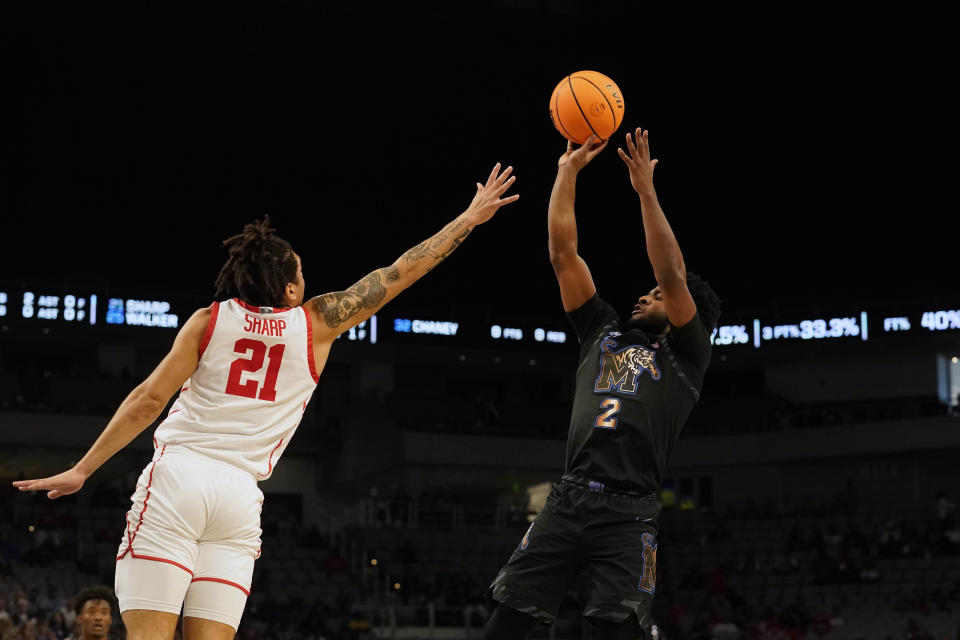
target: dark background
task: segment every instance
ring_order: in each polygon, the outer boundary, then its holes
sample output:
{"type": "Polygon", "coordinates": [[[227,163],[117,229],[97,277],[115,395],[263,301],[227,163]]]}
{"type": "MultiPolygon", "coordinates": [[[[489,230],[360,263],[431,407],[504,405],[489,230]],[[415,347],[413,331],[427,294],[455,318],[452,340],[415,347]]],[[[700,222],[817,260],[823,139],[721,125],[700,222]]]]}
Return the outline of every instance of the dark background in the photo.
{"type": "MultiPolygon", "coordinates": [[[[7,9],[2,28],[5,95],[1,280],[57,283],[104,282],[157,295],[175,292],[209,296],[224,255],[220,242],[265,213],[303,257],[308,296],[344,288],[432,234],[466,207],[475,188],[496,161],[514,165],[521,200],[478,229],[447,262],[391,304],[393,311],[413,309],[443,314],[495,309],[558,316],[562,308],[547,256],[545,214],[557,158],[566,144],[548,119],[547,102],[554,85],[571,71],[595,68],[617,81],[625,97],[625,120],[613,143],[636,125],[650,129],[658,192],[691,269],[704,275],[727,302],[727,311],[955,296],[955,205],[947,190],[955,172],[949,41],[939,33],[944,16],[839,10],[809,4],[792,10],[761,3],[705,7],[623,2],[516,2],[368,3],[351,7],[317,2],[252,2],[184,8],[159,3],[7,9]]],[[[623,309],[652,286],[638,205],[613,144],[580,175],[577,206],[581,246],[602,294],[623,309]]]]}

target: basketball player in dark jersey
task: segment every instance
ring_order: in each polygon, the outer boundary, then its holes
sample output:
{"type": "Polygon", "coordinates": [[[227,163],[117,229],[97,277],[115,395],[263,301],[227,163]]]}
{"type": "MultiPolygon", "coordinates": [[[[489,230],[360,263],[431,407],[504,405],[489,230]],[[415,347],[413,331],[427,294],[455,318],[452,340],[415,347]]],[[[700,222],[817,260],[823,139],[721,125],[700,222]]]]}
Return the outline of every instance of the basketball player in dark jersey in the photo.
{"type": "Polygon", "coordinates": [[[601,639],[631,639],[647,637],[656,582],[657,527],[662,477],[673,446],[699,395],[711,353],[710,336],[719,315],[720,299],[705,281],[686,271],[682,253],[654,192],[653,172],[658,160],[650,160],[647,131],[626,134],[626,151],[618,148],[639,198],[648,256],[658,285],[637,300],[626,321],[598,295],[590,271],[578,252],[574,204],[577,173],[607,145],[592,136],[576,150],[570,142],[560,159],[548,211],[549,254],[559,283],[563,306],[579,337],[580,355],[566,450],[565,473],[553,486],[544,507],[486,593],[495,608],[483,631],[484,640],[525,639],[538,623],[551,623],[568,591],[576,585],[584,598],[584,618],[601,639]]]}

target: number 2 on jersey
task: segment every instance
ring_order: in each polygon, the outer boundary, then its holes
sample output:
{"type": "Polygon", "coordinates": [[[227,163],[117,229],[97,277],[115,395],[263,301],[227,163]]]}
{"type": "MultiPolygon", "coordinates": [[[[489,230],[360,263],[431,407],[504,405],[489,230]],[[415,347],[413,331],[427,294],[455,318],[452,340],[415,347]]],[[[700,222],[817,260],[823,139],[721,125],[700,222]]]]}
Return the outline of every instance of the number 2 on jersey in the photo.
{"type": "Polygon", "coordinates": [[[601,403],[601,407],[606,409],[597,416],[595,423],[595,428],[617,429],[617,416],[620,412],[621,404],[620,400],[612,397],[607,397],[601,403]]]}
{"type": "Polygon", "coordinates": [[[259,397],[259,399],[273,402],[276,398],[276,384],[285,347],[284,343],[275,345],[268,350],[266,344],[260,341],[247,338],[241,338],[235,343],[234,352],[245,356],[232,361],[225,391],[228,394],[251,398],[259,397]],[[265,378],[262,387],[257,395],[259,384],[256,379],[249,379],[241,383],[242,372],[257,372],[263,367],[265,355],[269,361],[265,378]],[[252,350],[252,356],[247,356],[252,350]]]}

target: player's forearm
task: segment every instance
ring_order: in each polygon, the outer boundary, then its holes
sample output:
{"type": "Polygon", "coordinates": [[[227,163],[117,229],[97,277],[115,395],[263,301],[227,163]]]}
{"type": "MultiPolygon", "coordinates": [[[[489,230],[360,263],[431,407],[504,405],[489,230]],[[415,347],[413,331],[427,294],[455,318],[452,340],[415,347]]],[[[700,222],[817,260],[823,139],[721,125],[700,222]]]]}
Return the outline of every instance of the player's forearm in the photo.
{"type": "Polygon", "coordinates": [[[548,207],[548,243],[551,262],[555,262],[577,254],[578,246],[577,224],[575,214],[575,196],[577,172],[567,168],[561,168],[558,172],[552,190],[548,207]]]}
{"type": "Polygon", "coordinates": [[[132,441],[158,417],[166,404],[146,392],[141,385],[132,391],[122,403],[102,433],[84,456],[74,467],[88,477],[111,457],[132,441]]]}
{"type": "Polygon", "coordinates": [[[674,234],[660,205],[655,191],[640,193],[641,210],[648,256],[658,283],[663,285],[665,280],[676,278],[685,278],[685,266],[681,250],[674,234]]]}
{"type": "Polygon", "coordinates": [[[448,257],[464,240],[471,232],[475,225],[468,214],[464,212],[428,239],[412,247],[403,254],[393,263],[392,267],[397,273],[397,280],[404,283],[409,284],[420,278],[448,257]]]}
{"type": "Polygon", "coordinates": [[[475,225],[468,213],[464,212],[428,239],[412,247],[389,266],[375,270],[344,291],[330,293],[314,298],[311,302],[315,311],[323,318],[325,327],[330,330],[331,338],[369,317],[395,296],[415,282],[451,254],[472,230],[475,225]]]}

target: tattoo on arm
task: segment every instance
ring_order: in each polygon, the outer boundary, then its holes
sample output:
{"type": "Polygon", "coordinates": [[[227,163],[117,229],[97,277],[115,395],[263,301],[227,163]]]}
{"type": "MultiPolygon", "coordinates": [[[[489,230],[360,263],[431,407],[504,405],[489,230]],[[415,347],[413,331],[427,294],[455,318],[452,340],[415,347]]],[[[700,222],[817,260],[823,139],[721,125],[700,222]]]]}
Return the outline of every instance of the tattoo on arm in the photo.
{"type": "Polygon", "coordinates": [[[448,247],[447,250],[437,256],[437,262],[443,261],[445,259],[455,250],[472,231],[470,228],[464,228],[453,240],[451,246],[448,247]]]}
{"type": "MultiPolygon", "coordinates": [[[[393,265],[372,272],[345,291],[325,294],[315,299],[316,308],[323,316],[328,327],[332,329],[337,328],[364,309],[376,309],[381,305],[387,293],[386,285],[396,282],[400,276],[399,270],[393,265]]],[[[449,256],[463,241],[473,229],[468,225],[465,216],[461,216],[428,240],[417,244],[402,255],[400,259],[404,264],[414,264],[432,258],[432,264],[426,267],[427,272],[449,256]]]]}
{"type": "Polygon", "coordinates": [[[466,225],[466,220],[459,220],[452,223],[442,230],[432,238],[416,245],[403,254],[400,258],[407,263],[413,263],[422,260],[427,256],[432,257],[437,264],[447,258],[463,241],[472,229],[466,225]],[[447,242],[453,235],[452,244],[444,250],[442,248],[447,242]]]}
{"type": "Polygon", "coordinates": [[[328,327],[336,328],[363,309],[376,308],[383,300],[387,292],[384,282],[388,284],[395,282],[399,277],[399,271],[393,266],[379,269],[369,274],[345,291],[326,294],[319,297],[317,303],[328,327]]]}

